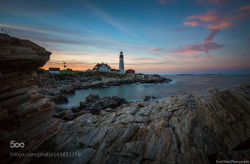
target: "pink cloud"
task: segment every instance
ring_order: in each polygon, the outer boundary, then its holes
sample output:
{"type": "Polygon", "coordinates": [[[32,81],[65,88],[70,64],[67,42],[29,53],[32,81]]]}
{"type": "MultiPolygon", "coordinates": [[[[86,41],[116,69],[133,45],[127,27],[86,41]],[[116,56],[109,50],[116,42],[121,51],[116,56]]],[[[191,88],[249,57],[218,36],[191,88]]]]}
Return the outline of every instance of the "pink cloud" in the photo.
{"type": "Polygon", "coordinates": [[[197,0],[196,3],[203,4],[211,3],[212,4],[218,4],[228,2],[227,0],[197,0]]]}
{"type": "Polygon", "coordinates": [[[165,5],[166,4],[166,0],[158,0],[158,3],[162,5],[165,5]]]}
{"type": "Polygon", "coordinates": [[[250,5],[247,5],[242,7],[241,6],[240,11],[249,10],[250,10],[250,5]]]}
{"type": "Polygon", "coordinates": [[[220,49],[224,46],[216,43],[211,42],[205,43],[205,42],[203,43],[198,43],[191,45],[187,45],[183,47],[181,47],[175,50],[175,52],[181,53],[185,53],[188,54],[193,53],[206,52],[206,54],[209,54],[209,50],[215,50],[220,49]]]}
{"type": "Polygon", "coordinates": [[[213,30],[205,39],[205,43],[207,43],[212,42],[215,36],[219,31],[218,28],[217,30],[213,30]]]}
{"type": "Polygon", "coordinates": [[[198,21],[187,21],[183,23],[186,25],[193,26],[201,25],[200,24],[198,21]]]}
{"type": "Polygon", "coordinates": [[[220,30],[216,29],[212,31],[205,39],[203,43],[198,43],[191,45],[187,45],[183,47],[181,47],[175,50],[175,52],[184,53],[188,54],[193,53],[206,52],[206,54],[209,54],[209,50],[214,50],[219,49],[223,47],[224,46],[213,42],[212,42],[215,36],[219,31],[220,30]]]}
{"type": "Polygon", "coordinates": [[[217,24],[217,22],[213,24],[209,24],[208,23],[207,28],[212,29],[221,29],[230,28],[235,25],[235,22],[218,22],[217,24]]]}
{"type": "Polygon", "coordinates": [[[187,18],[188,19],[197,19],[202,21],[205,22],[218,21],[220,19],[220,15],[219,15],[215,12],[217,11],[211,10],[209,11],[205,14],[198,15],[194,15],[187,18]]]}
{"type": "Polygon", "coordinates": [[[237,19],[241,19],[247,17],[250,13],[248,12],[244,12],[246,13],[239,13],[234,15],[230,14],[232,15],[228,15],[223,19],[225,20],[229,20],[229,21],[237,19]]]}
{"type": "Polygon", "coordinates": [[[194,15],[187,17],[187,21],[183,23],[183,24],[191,26],[195,26],[199,24],[209,29],[221,29],[230,28],[237,24],[241,22],[240,20],[247,17],[249,14],[250,16],[250,11],[244,11],[250,9],[250,5],[248,5],[240,8],[239,10],[231,11],[227,13],[225,11],[215,10],[209,10],[207,13],[198,15],[194,15]]]}

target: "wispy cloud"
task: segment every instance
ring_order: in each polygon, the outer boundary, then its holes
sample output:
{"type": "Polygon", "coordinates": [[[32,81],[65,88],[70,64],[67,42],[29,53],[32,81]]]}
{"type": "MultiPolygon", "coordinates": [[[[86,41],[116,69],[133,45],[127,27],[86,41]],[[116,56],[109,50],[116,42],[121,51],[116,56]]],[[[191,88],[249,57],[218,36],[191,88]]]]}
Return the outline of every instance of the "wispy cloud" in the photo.
{"type": "Polygon", "coordinates": [[[174,52],[182,53],[186,53],[188,54],[193,53],[197,53],[205,51],[208,55],[209,54],[209,50],[214,50],[219,49],[223,47],[223,45],[220,45],[216,43],[210,42],[208,43],[198,43],[191,45],[187,45],[174,50],[174,52]]]}
{"type": "Polygon", "coordinates": [[[244,5],[246,6],[242,6],[240,9],[240,11],[249,10],[250,10],[250,5],[244,5]]]}
{"type": "MultiPolygon", "coordinates": [[[[196,15],[192,15],[186,18],[186,20],[183,24],[191,26],[196,26],[200,25],[208,29],[212,29],[211,33],[206,37],[204,42],[202,43],[198,43],[181,47],[175,50],[177,52],[189,53],[191,52],[196,53],[204,51],[208,54],[209,54],[209,50],[215,50],[220,49],[224,46],[223,45],[212,42],[215,36],[219,31],[220,30],[228,28],[231,28],[237,24],[240,23],[239,20],[246,18],[250,13],[245,11],[249,9],[249,5],[234,10],[229,12],[226,12],[226,10],[220,10],[220,7],[216,10],[209,10],[207,13],[203,14],[196,15]]],[[[205,2],[211,3],[217,4],[226,3],[226,1],[222,0],[211,0],[205,2]]],[[[202,0],[198,0],[197,3],[206,3],[202,0]]]]}
{"type": "Polygon", "coordinates": [[[158,3],[162,5],[165,5],[166,4],[166,0],[158,0],[158,3]]]}
{"type": "Polygon", "coordinates": [[[195,15],[187,17],[187,19],[196,19],[201,21],[206,22],[218,21],[221,17],[220,14],[219,16],[215,10],[209,10],[207,13],[198,15],[195,15]]]}
{"type": "Polygon", "coordinates": [[[215,36],[219,31],[218,29],[214,30],[205,38],[205,39],[203,43],[198,43],[184,46],[174,50],[174,52],[183,53],[193,53],[206,52],[209,56],[209,51],[211,50],[215,50],[219,49],[223,47],[224,46],[213,42],[212,42],[215,36]]]}
{"type": "Polygon", "coordinates": [[[116,40],[106,37],[98,36],[87,34],[80,34],[72,33],[68,31],[58,30],[57,31],[50,29],[46,29],[28,26],[18,25],[16,25],[0,24],[0,27],[12,29],[22,30],[22,31],[39,33],[43,34],[47,34],[59,36],[65,38],[63,39],[52,39],[47,37],[43,38],[40,36],[36,38],[35,39],[33,35],[33,39],[36,41],[42,41],[47,42],[62,43],[67,44],[65,43],[76,44],[80,44],[84,45],[85,44],[99,47],[103,48],[107,45],[109,46],[110,44],[125,47],[129,47],[139,49],[149,49],[146,47],[135,44],[120,41],[116,40]]]}
{"type": "Polygon", "coordinates": [[[125,26],[121,24],[121,23],[117,21],[112,17],[104,11],[96,6],[88,4],[87,6],[89,7],[94,14],[100,17],[104,20],[112,25],[121,31],[125,31],[128,32],[128,31],[125,27],[125,26]]]}
{"type": "Polygon", "coordinates": [[[201,25],[200,24],[198,21],[189,20],[183,23],[186,25],[193,26],[201,25]]]}
{"type": "Polygon", "coordinates": [[[126,61],[131,64],[142,65],[158,64],[176,63],[176,60],[170,58],[170,56],[167,56],[159,58],[154,58],[150,57],[152,58],[142,57],[128,57],[127,56],[126,61]]]}
{"type": "Polygon", "coordinates": [[[196,2],[200,4],[208,4],[208,3],[212,4],[216,4],[225,3],[229,2],[229,0],[197,0],[196,2]]]}
{"type": "Polygon", "coordinates": [[[209,24],[208,23],[207,28],[212,29],[224,29],[233,27],[236,23],[234,22],[217,22],[219,23],[209,24]]]}
{"type": "Polygon", "coordinates": [[[218,29],[214,30],[205,38],[205,43],[207,43],[212,42],[215,36],[219,31],[218,29]]]}
{"type": "Polygon", "coordinates": [[[209,10],[207,13],[198,15],[193,15],[186,18],[187,19],[184,23],[185,25],[194,26],[201,25],[209,29],[223,29],[230,28],[239,23],[240,23],[239,20],[242,19],[243,19],[250,15],[250,12],[248,11],[250,8],[249,4],[248,6],[244,6],[237,10],[231,11],[228,14],[226,11],[214,10],[209,10]]]}

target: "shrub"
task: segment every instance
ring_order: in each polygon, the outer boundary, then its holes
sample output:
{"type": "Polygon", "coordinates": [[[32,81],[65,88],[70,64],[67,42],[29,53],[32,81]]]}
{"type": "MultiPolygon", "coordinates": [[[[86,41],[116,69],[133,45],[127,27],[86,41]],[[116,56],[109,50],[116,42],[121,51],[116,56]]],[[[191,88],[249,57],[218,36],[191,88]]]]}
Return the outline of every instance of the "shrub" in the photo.
{"type": "Polygon", "coordinates": [[[36,71],[37,74],[41,74],[46,72],[47,71],[41,68],[38,68],[36,71]]]}

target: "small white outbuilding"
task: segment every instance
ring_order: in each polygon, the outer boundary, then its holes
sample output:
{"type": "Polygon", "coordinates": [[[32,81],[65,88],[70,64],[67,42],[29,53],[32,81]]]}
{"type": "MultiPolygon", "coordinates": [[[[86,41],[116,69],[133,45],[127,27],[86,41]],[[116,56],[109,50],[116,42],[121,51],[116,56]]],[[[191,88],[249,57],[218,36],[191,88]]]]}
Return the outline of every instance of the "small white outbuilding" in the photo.
{"type": "Polygon", "coordinates": [[[60,68],[49,68],[49,73],[56,74],[60,74],[60,68]]]}

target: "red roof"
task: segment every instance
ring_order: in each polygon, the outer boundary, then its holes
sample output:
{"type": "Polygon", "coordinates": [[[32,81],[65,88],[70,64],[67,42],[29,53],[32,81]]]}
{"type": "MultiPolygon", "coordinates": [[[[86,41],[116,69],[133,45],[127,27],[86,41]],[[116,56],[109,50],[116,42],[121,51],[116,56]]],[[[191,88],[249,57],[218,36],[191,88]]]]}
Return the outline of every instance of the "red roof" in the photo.
{"type": "Polygon", "coordinates": [[[111,71],[115,71],[119,72],[120,70],[115,69],[111,69],[111,71]]]}
{"type": "Polygon", "coordinates": [[[112,68],[108,65],[103,63],[99,64],[100,63],[96,64],[96,66],[91,70],[95,70],[95,71],[99,70],[102,65],[104,65],[110,69],[112,68]]]}
{"type": "Polygon", "coordinates": [[[135,70],[131,69],[127,69],[129,70],[126,70],[126,73],[130,74],[131,73],[135,73],[135,70]]]}
{"type": "Polygon", "coordinates": [[[60,71],[60,68],[49,68],[49,71],[60,71]]]}

